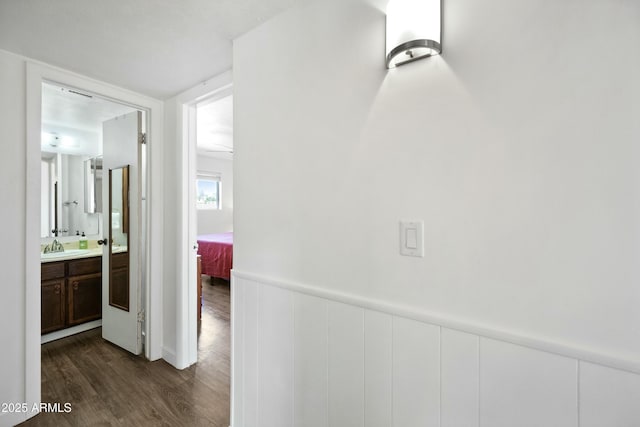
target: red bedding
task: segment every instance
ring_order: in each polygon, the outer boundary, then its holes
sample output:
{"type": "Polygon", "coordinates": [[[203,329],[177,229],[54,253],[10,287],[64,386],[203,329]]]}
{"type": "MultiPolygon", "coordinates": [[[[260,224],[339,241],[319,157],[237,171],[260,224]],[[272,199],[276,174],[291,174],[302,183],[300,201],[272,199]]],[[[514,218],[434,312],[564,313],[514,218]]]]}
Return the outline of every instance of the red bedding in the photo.
{"type": "Polygon", "coordinates": [[[197,240],[198,244],[198,254],[201,255],[202,269],[202,274],[229,280],[232,266],[233,248],[233,232],[227,232],[218,234],[200,235],[197,240]]]}

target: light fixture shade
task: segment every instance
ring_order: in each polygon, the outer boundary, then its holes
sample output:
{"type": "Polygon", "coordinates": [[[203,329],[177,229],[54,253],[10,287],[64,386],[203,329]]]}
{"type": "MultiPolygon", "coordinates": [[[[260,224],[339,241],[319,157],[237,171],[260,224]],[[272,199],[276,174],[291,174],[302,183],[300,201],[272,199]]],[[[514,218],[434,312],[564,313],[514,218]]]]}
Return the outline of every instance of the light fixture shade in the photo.
{"type": "Polygon", "coordinates": [[[441,53],[441,0],[390,0],[387,7],[386,26],[386,56],[387,68],[392,68],[423,58],[441,53]]]}

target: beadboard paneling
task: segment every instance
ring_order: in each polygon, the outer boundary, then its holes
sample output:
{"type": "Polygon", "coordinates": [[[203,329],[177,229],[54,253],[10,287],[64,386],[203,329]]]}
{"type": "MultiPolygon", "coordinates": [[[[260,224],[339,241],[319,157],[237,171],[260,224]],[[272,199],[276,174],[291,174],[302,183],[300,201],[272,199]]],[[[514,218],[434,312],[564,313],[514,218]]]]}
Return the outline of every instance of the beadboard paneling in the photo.
{"type": "MultiPolygon", "coordinates": [[[[232,348],[231,349],[232,355],[243,355],[246,353],[245,348],[245,310],[246,306],[245,299],[245,290],[247,286],[243,283],[245,279],[236,278],[232,278],[231,283],[231,309],[234,316],[231,317],[231,328],[232,332],[231,341],[232,348]]],[[[232,357],[231,362],[231,377],[233,380],[231,386],[231,419],[230,421],[232,425],[245,425],[243,409],[244,408],[243,401],[245,395],[244,386],[245,381],[244,376],[245,371],[242,359],[232,357]]]]}
{"type": "Polygon", "coordinates": [[[440,328],[412,320],[394,317],[393,322],[393,418],[395,426],[416,426],[435,427],[439,426],[440,386],[440,356],[439,340],[440,328]]]}
{"type": "Polygon", "coordinates": [[[561,427],[577,427],[577,361],[559,356],[489,339],[480,339],[480,425],[495,427],[526,427],[530,426],[561,427]]]}
{"type": "Polygon", "coordinates": [[[366,309],[365,314],[365,421],[366,427],[392,427],[392,356],[392,316],[366,309]]]}
{"type": "Polygon", "coordinates": [[[261,426],[268,427],[293,427],[293,293],[276,287],[260,286],[258,295],[258,418],[261,426]]]}
{"type": "Polygon", "coordinates": [[[364,427],[364,310],[353,306],[329,301],[328,306],[329,340],[329,426],[364,427]]]}
{"type": "Polygon", "coordinates": [[[467,427],[533,426],[592,427],[611,426],[634,427],[640,424],[640,375],[470,333],[464,332],[366,308],[366,304],[345,303],[305,293],[305,287],[297,291],[273,285],[273,280],[262,282],[245,278],[234,278],[233,292],[234,386],[234,427],[294,426],[299,427],[410,427],[414,426],[467,427]]]}
{"type": "Polygon", "coordinates": [[[605,426],[628,427],[635,427],[640,426],[640,375],[588,363],[580,362],[580,427],[600,427],[605,426]]]}
{"type": "MultiPolygon", "coordinates": [[[[245,305],[242,315],[244,319],[243,325],[244,329],[243,338],[243,353],[239,355],[243,368],[243,374],[241,378],[244,382],[242,389],[244,394],[242,411],[243,415],[244,425],[249,426],[258,426],[258,361],[261,355],[258,352],[258,287],[259,285],[251,281],[246,280],[237,286],[242,286],[244,295],[242,300],[245,305]]],[[[236,379],[231,379],[234,383],[236,379]]]]}
{"type": "Polygon", "coordinates": [[[479,427],[479,337],[469,334],[442,328],[441,335],[441,427],[479,427]]]}
{"type": "Polygon", "coordinates": [[[327,301],[322,299],[302,294],[294,294],[294,426],[317,427],[326,427],[328,423],[328,324],[327,301]]]}

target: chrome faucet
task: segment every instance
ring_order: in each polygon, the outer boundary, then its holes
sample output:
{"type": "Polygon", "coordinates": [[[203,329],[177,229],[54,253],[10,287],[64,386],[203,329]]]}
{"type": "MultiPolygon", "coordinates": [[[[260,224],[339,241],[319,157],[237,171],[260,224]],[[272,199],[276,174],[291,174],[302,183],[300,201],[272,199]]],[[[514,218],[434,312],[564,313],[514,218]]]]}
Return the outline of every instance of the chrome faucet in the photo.
{"type": "Polygon", "coordinates": [[[56,239],[54,239],[51,243],[50,245],[45,246],[44,251],[44,253],[49,253],[64,252],[64,246],[56,239]]]}

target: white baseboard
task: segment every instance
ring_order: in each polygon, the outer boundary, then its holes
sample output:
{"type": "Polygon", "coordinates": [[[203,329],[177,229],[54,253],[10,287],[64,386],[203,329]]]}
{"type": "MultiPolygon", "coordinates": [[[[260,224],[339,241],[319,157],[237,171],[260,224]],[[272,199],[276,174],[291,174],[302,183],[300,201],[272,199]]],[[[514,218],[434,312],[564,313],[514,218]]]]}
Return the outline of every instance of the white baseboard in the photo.
{"type": "Polygon", "coordinates": [[[162,359],[163,359],[168,363],[177,368],[177,359],[175,351],[166,347],[162,347],[162,359]]]}
{"type": "Polygon", "coordinates": [[[102,319],[97,320],[68,328],[46,334],[41,336],[41,344],[49,342],[63,338],[83,332],[102,326],[102,319]]]}

